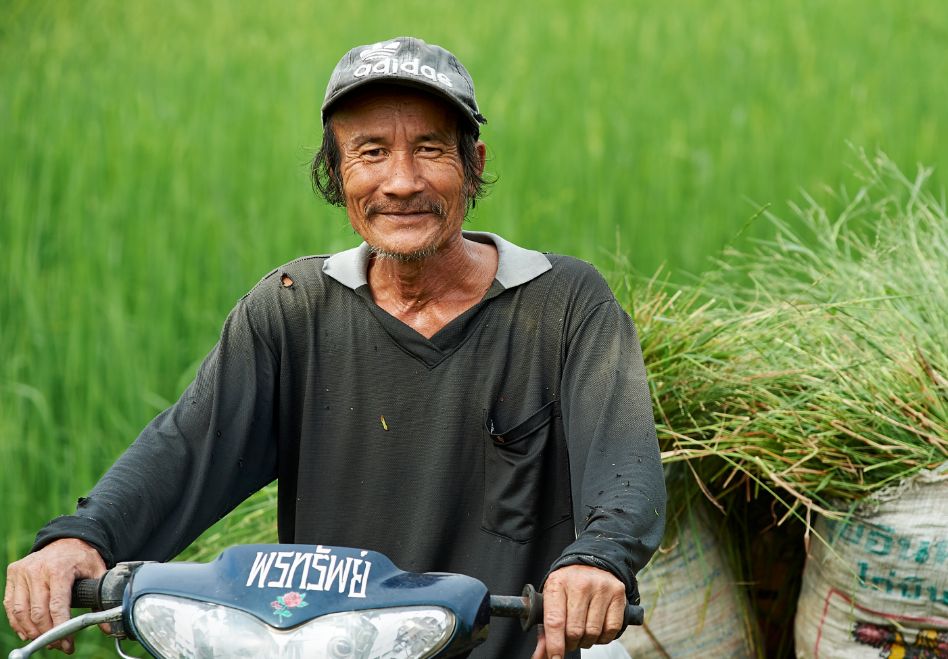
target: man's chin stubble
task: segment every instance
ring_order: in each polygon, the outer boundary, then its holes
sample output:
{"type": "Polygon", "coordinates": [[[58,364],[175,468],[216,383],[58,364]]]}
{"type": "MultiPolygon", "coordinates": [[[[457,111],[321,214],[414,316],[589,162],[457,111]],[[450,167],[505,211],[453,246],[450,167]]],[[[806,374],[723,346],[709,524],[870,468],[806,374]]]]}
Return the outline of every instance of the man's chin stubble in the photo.
{"type": "Polygon", "coordinates": [[[382,260],[388,260],[400,263],[416,263],[437,254],[438,246],[433,243],[419,250],[408,252],[393,252],[380,247],[370,245],[371,254],[377,259],[382,260]]]}

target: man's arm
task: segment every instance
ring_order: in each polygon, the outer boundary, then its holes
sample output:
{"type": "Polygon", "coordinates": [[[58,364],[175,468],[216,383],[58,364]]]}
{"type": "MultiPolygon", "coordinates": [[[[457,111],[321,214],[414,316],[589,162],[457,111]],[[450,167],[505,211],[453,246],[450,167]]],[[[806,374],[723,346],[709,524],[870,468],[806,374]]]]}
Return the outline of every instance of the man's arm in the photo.
{"type": "Polygon", "coordinates": [[[175,405],[156,417],[80,503],[74,515],[56,518],[39,532],[31,555],[9,566],[8,583],[24,584],[11,597],[7,612],[15,629],[32,638],[46,630],[64,613],[55,605],[65,596],[65,614],[68,618],[68,592],[76,576],[94,576],[99,564],[87,554],[91,546],[107,566],[128,559],[167,560],[178,553],[203,531],[256,490],[276,478],[277,448],[272,440],[273,405],[277,363],[265,337],[254,328],[248,301],[242,300],[228,317],[219,342],[202,364],[196,378],[175,405]],[[58,541],[67,538],[75,539],[66,545],[58,541]]]}
{"type": "Polygon", "coordinates": [[[664,528],[666,494],[648,387],[638,339],[632,321],[611,296],[587,314],[570,340],[561,389],[564,424],[570,453],[571,483],[578,537],[553,564],[544,586],[545,599],[552,594],[552,606],[545,606],[544,639],[546,657],[563,656],[564,651],[612,640],[621,623],[626,601],[638,602],[635,574],[644,567],[660,543],[664,528]]]}

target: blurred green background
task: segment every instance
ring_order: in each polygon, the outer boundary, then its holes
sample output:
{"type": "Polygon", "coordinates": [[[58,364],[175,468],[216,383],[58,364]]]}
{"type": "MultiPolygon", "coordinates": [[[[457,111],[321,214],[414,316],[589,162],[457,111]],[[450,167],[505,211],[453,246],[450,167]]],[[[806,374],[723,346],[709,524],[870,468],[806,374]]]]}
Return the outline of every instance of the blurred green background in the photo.
{"type": "MultiPolygon", "coordinates": [[[[883,150],[908,173],[919,162],[936,166],[935,187],[943,187],[948,126],[948,6],[941,0],[826,0],[618,2],[322,2],[48,2],[8,0],[0,5],[0,475],[2,563],[25,553],[37,528],[54,515],[66,513],[151,417],[175,400],[212,344],[233,302],[274,266],[300,255],[336,251],[358,243],[341,211],[322,204],[309,189],[307,163],[320,140],[319,103],[335,61],[351,46],[410,33],[453,50],[471,71],[488,124],[483,132],[497,184],[469,220],[469,228],[495,231],[525,246],[574,254],[611,270],[619,253],[637,274],[649,275],[663,265],[679,280],[708,267],[724,246],[771,233],[766,225],[749,221],[764,204],[781,213],[800,190],[852,184],[850,145],[883,150]]],[[[86,656],[109,656],[93,632],[85,634],[86,656]]],[[[0,647],[11,647],[16,638],[1,624],[0,647]]]]}

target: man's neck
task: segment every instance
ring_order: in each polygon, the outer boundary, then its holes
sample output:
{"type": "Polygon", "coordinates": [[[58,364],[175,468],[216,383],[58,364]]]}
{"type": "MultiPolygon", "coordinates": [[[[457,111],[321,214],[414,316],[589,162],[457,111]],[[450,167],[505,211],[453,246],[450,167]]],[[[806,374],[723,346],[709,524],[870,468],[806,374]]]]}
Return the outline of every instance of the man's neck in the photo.
{"type": "Polygon", "coordinates": [[[373,298],[379,306],[423,335],[429,338],[455,318],[481,300],[489,288],[497,272],[498,257],[495,245],[475,242],[459,236],[431,255],[416,261],[401,261],[387,257],[373,256],[369,262],[368,281],[373,298]]]}

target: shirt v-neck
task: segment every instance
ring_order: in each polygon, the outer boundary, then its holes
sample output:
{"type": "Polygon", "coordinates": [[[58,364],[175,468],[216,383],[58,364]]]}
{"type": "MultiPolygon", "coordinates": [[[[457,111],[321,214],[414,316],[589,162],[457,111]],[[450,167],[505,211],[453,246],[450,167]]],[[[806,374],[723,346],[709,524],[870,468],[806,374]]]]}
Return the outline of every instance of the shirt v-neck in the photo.
{"type": "Polygon", "coordinates": [[[482,243],[493,243],[498,252],[498,269],[490,288],[480,301],[453,319],[429,339],[376,304],[372,297],[367,278],[367,271],[371,250],[365,243],[357,247],[331,256],[323,265],[323,273],[350,289],[362,299],[377,321],[400,349],[422,362],[430,369],[435,367],[454,352],[473,334],[477,327],[489,314],[489,301],[507,290],[526,283],[551,269],[550,261],[544,254],[517,246],[492,233],[482,232],[463,232],[464,237],[482,243]]]}
{"type": "Polygon", "coordinates": [[[488,301],[507,290],[495,279],[482,299],[453,319],[432,336],[428,338],[378,305],[373,299],[368,284],[354,290],[363,300],[374,317],[399,348],[423,363],[430,369],[435,367],[459,348],[475,331],[477,326],[488,318],[491,310],[488,301]]]}

